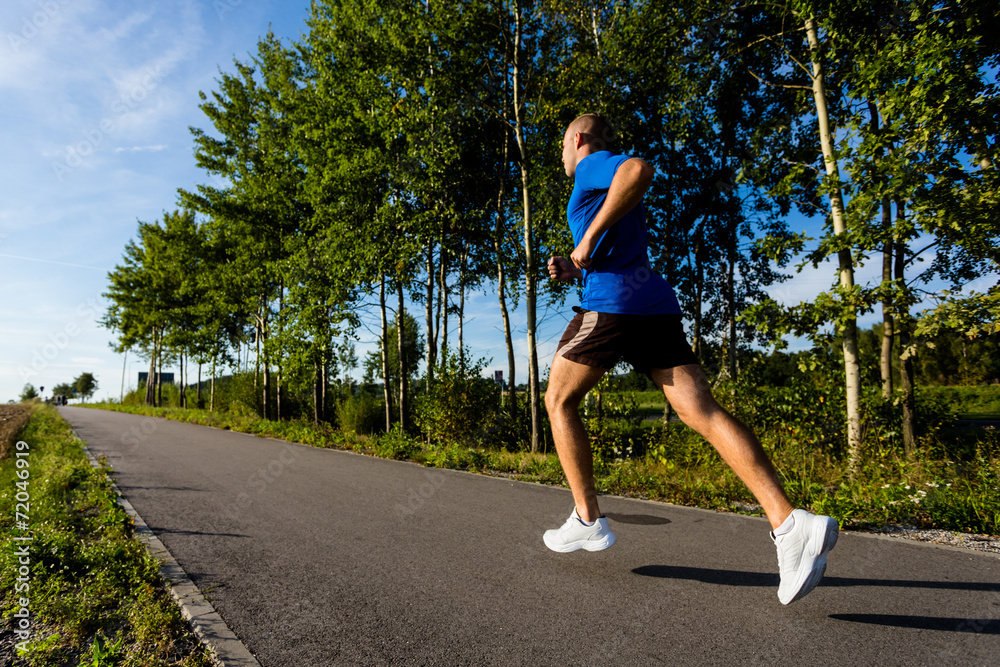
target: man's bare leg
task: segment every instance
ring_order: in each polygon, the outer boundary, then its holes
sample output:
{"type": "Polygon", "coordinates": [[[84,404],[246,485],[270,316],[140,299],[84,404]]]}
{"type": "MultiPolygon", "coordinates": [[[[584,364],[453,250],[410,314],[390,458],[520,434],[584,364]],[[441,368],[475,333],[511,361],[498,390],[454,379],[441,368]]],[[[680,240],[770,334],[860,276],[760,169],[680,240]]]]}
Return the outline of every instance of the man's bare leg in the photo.
{"type": "Polygon", "coordinates": [[[593,476],[593,461],[590,443],[578,411],[580,403],[589,390],[594,387],[607,370],[584,365],[568,360],[557,354],[551,367],[545,402],[559,459],[568,480],[580,518],[589,523],[601,517],[593,476]]]}
{"type": "Polygon", "coordinates": [[[668,369],[659,369],[651,372],[654,382],[661,387],[667,399],[682,421],[701,435],[713,445],[723,459],[746,485],[761,505],[773,528],[778,528],[792,512],[793,508],[781,485],[773,465],[755,436],[746,426],[723,409],[716,401],[702,369],[698,364],[691,364],[668,369]]]}

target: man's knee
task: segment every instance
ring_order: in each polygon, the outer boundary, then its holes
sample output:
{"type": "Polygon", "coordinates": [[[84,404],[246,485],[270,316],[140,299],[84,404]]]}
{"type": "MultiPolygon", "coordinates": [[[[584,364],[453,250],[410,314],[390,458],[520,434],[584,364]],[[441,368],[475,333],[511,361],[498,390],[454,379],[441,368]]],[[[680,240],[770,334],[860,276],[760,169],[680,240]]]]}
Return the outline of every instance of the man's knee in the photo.
{"type": "MultiPolygon", "coordinates": [[[[560,389],[549,386],[551,387],[546,393],[544,399],[545,405],[548,412],[552,413],[568,407],[576,407],[572,395],[560,389]]],[[[576,399],[576,406],[580,401],[576,399]]]]}
{"type": "Polygon", "coordinates": [[[680,420],[691,426],[695,422],[703,422],[725,412],[710,391],[695,391],[682,399],[671,403],[680,420]]]}

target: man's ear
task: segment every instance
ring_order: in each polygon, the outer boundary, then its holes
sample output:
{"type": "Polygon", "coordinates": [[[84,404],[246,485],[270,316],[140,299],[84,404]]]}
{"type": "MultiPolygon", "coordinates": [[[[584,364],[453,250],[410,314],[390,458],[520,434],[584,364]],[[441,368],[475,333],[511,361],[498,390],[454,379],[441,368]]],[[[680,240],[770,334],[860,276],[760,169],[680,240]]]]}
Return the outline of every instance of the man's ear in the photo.
{"type": "Polygon", "coordinates": [[[577,150],[587,143],[587,137],[586,133],[576,132],[574,135],[574,145],[577,150]]]}

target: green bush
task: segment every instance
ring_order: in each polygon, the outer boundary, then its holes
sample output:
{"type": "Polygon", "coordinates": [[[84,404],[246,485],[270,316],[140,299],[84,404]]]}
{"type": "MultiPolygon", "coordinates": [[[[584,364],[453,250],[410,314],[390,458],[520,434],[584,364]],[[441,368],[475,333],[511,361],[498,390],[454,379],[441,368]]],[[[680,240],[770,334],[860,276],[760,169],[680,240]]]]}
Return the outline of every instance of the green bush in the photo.
{"type": "Polygon", "coordinates": [[[254,376],[252,372],[234,373],[225,383],[217,383],[216,390],[215,410],[222,412],[232,412],[248,416],[261,414],[261,393],[259,386],[255,386],[254,376]]]}
{"type": "Polygon", "coordinates": [[[605,377],[585,399],[582,406],[584,423],[590,437],[595,469],[603,470],[611,463],[643,455],[648,447],[649,430],[642,427],[642,420],[635,392],[604,392],[609,376],[605,377]]]}
{"type": "Polygon", "coordinates": [[[378,401],[370,392],[363,388],[357,391],[352,391],[344,398],[337,402],[335,410],[337,422],[340,428],[347,432],[363,434],[371,434],[382,430],[384,426],[384,408],[382,402],[378,401]]]}
{"type": "Polygon", "coordinates": [[[418,394],[414,400],[414,422],[424,437],[435,443],[458,443],[469,446],[496,445],[495,434],[504,417],[501,413],[501,395],[499,386],[480,375],[488,362],[484,359],[468,362],[462,368],[456,355],[448,353],[443,366],[432,381],[430,391],[418,394]]]}

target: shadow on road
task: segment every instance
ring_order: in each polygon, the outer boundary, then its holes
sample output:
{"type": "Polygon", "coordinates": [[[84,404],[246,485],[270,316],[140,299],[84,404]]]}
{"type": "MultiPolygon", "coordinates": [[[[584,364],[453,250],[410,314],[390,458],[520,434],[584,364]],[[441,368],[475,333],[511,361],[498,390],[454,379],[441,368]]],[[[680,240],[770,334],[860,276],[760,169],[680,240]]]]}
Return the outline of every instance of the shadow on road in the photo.
{"type": "MultiPolygon", "coordinates": [[[[763,573],[663,565],[649,565],[632,569],[634,573],[644,576],[671,579],[684,579],[713,584],[736,586],[756,586],[769,587],[778,585],[779,578],[777,573],[763,573]]],[[[990,592],[1000,592],[1000,583],[986,582],[895,580],[827,576],[818,584],[822,587],[846,587],[861,586],[945,589],[990,592]]]]}
{"type": "Polygon", "coordinates": [[[963,632],[995,635],[1000,634],[1000,620],[994,619],[965,619],[901,615],[863,614],[832,614],[828,617],[835,620],[877,625],[925,630],[934,630],[954,632],[963,632]]]}
{"type": "Polygon", "coordinates": [[[631,514],[607,513],[606,516],[613,521],[627,524],[642,525],[661,525],[671,523],[670,519],[653,515],[643,514],[631,514]]]}
{"type": "Polygon", "coordinates": [[[230,533],[218,532],[207,532],[186,530],[166,529],[152,527],[151,530],[158,535],[164,534],[183,535],[208,535],[226,537],[250,537],[246,534],[230,533]]]}

